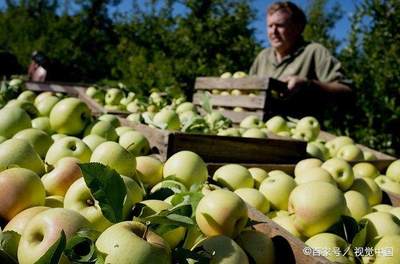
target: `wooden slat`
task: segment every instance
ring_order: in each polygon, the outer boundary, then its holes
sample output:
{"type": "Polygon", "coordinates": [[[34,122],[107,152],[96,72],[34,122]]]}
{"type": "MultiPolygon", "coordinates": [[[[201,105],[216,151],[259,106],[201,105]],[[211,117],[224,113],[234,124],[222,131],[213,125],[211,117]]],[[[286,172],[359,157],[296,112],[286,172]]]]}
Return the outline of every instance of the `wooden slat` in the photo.
{"type": "Polygon", "coordinates": [[[260,120],[264,120],[264,112],[262,111],[253,111],[255,112],[247,111],[237,112],[230,110],[221,110],[220,112],[226,117],[232,120],[232,122],[237,124],[247,117],[252,115],[260,118],[260,120]]]}
{"type": "Polygon", "coordinates": [[[71,96],[77,96],[77,92],[73,86],[64,85],[60,85],[51,83],[35,82],[26,82],[25,85],[28,90],[30,90],[40,92],[48,91],[58,93],[56,92],[65,93],[71,96]]]}
{"type": "Polygon", "coordinates": [[[186,150],[190,150],[198,154],[207,162],[221,162],[244,163],[293,163],[298,161],[307,157],[306,148],[306,143],[301,141],[293,140],[272,139],[270,138],[265,139],[234,137],[210,135],[175,133],[170,138],[168,153],[168,157],[179,151],[186,150]]]}
{"type": "Polygon", "coordinates": [[[268,77],[247,77],[235,79],[233,78],[229,78],[225,79],[217,77],[196,77],[195,88],[197,90],[204,90],[217,89],[230,90],[234,89],[249,90],[267,90],[269,79],[268,77]]]}
{"type": "MultiPolygon", "coordinates": [[[[229,95],[225,96],[219,95],[210,95],[210,100],[211,104],[215,106],[230,107],[240,107],[256,109],[264,109],[266,97],[264,96],[251,96],[243,95],[235,96],[229,95]]],[[[202,101],[203,94],[201,93],[196,93],[193,97],[193,103],[197,105],[201,105],[202,101]]]]}
{"type": "Polygon", "coordinates": [[[282,227],[274,222],[258,211],[253,208],[249,207],[248,213],[250,219],[258,223],[252,226],[259,231],[271,238],[274,244],[275,250],[276,263],[295,264],[326,264],[333,263],[324,257],[308,255],[304,254],[304,249],[307,245],[302,241],[295,237],[282,227]]]}

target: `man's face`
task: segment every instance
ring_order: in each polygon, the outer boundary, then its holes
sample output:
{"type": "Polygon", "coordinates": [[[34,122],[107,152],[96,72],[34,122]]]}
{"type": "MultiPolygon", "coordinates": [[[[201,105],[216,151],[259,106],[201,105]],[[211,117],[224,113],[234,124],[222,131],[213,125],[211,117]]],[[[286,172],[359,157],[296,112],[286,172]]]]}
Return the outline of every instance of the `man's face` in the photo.
{"type": "Polygon", "coordinates": [[[290,51],[295,44],[299,37],[301,33],[298,25],[296,25],[290,20],[290,15],[287,11],[279,10],[274,13],[270,15],[268,15],[267,20],[267,32],[269,40],[271,47],[275,48],[279,53],[286,53],[290,51]]]}

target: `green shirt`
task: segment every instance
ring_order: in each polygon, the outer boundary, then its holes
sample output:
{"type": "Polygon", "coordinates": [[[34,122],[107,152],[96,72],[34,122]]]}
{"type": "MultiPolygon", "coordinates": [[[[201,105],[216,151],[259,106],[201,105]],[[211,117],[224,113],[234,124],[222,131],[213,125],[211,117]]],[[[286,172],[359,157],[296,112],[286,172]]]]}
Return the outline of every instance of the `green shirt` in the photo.
{"type": "Polygon", "coordinates": [[[331,82],[336,81],[348,83],[343,74],[341,63],[323,46],[317,43],[302,42],[302,43],[296,51],[291,54],[284,57],[281,62],[278,63],[273,48],[266,48],[259,53],[250,69],[249,75],[264,76],[268,76],[276,79],[280,79],[286,76],[295,75],[306,78],[310,80],[318,80],[322,82],[331,82]]]}

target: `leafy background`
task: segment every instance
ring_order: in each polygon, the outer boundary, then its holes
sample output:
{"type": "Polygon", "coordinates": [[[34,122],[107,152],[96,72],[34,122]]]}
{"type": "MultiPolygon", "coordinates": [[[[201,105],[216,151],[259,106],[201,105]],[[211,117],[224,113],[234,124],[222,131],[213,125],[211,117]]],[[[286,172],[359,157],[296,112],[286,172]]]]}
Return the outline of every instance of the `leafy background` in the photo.
{"type": "MultiPolygon", "coordinates": [[[[261,50],[261,44],[255,39],[255,29],[250,26],[255,17],[256,11],[251,9],[250,0],[163,0],[147,0],[145,9],[132,0],[134,7],[132,14],[115,13],[110,17],[109,8],[119,4],[121,0],[6,0],[6,7],[0,10],[0,69],[4,74],[25,73],[33,50],[45,51],[51,62],[48,80],[93,83],[113,85],[118,81],[124,82],[130,89],[145,93],[155,86],[161,90],[171,87],[181,88],[190,98],[195,78],[199,76],[217,76],[226,71],[248,70],[257,53],[261,50]],[[184,5],[188,11],[183,14],[174,14],[173,9],[176,4],[184,5]],[[68,7],[72,4],[77,7],[75,12],[70,12],[68,7]]],[[[344,13],[339,3],[328,8],[328,0],[311,0],[306,11],[309,22],[304,34],[305,38],[324,44],[341,60],[348,76],[354,83],[355,102],[343,115],[337,115],[335,110],[327,109],[322,122],[324,130],[353,137],[358,142],[389,154],[400,155],[400,108],[399,104],[400,52],[400,34],[398,28],[400,20],[400,0],[360,0],[351,19],[351,28],[346,45],[339,50],[340,42],[332,36],[331,31],[344,13]]]]}

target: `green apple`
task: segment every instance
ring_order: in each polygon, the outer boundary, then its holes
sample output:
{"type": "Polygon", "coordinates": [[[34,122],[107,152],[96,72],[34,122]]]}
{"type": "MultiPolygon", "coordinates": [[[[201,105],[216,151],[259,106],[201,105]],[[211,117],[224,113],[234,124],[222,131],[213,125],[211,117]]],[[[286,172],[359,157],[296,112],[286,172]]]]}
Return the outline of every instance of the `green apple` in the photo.
{"type": "Polygon", "coordinates": [[[50,96],[54,95],[53,92],[47,91],[49,92],[42,92],[36,96],[36,98],[34,100],[34,105],[36,105],[42,100],[48,96],[50,96]]]}
{"type": "Polygon", "coordinates": [[[133,92],[128,92],[127,96],[121,99],[120,104],[127,106],[127,105],[135,100],[135,98],[136,94],[133,92]]]}
{"type": "Polygon", "coordinates": [[[118,135],[115,130],[115,127],[108,121],[99,121],[95,123],[93,123],[87,127],[86,128],[84,134],[86,136],[91,134],[93,135],[97,135],[109,141],[115,141],[118,139],[118,135]]]}
{"type": "Polygon", "coordinates": [[[188,190],[185,186],[185,185],[180,182],[173,180],[163,180],[152,187],[150,191],[151,194],[163,188],[165,188],[169,189],[174,193],[184,192],[188,190]]]}
{"type": "Polygon", "coordinates": [[[35,105],[38,111],[40,116],[49,116],[52,109],[60,100],[61,99],[55,96],[48,96],[44,98],[39,102],[35,105]]]}
{"type": "Polygon", "coordinates": [[[400,160],[395,160],[397,161],[392,162],[388,167],[386,171],[386,176],[394,180],[395,181],[400,182],[400,160]]]}
{"type": "Polygon", "coordinates": [[[393,207],[391,211],[389,212],[394,215],[400,219],[400,207],[393,207]]]}
{"type": "Polygon", "coordinates": [[[368,161],[377,160],[377,158],[374,153],[371,153],[373,152],[363,150],[363,156],[365,161],[368,161]]]}
{"type": "Polygon", "coordinates": [[[343,191],[345,191],[349,189],[353,183],[354,179],[354,174],[351,166],[347,161],[337,158],[333,158],[324,162],[321,166],[324,169],[328,171],[336,182],[339,188],[343,191]]]}
{"type": "Polygon", "coordinates": [[[67,137],[67,135],[63,134],[55,133],[57,134],[52,134],[51,136],[54,141],[58,141],[60,139],[67,137]]]}
{"type": "Polygon", "coordinates": [[[91,149],[92,153],[96,148],[96,147],[105,142],[108,140],[96,134],[90,134],[86,136],[81,140],[91,149]]]}
{"type": "Polygon", "coordinates": [[[231,95],[236,96],[242,95],[242,91],[238,89],[234,89],[231,91],[231,95]]]}
{"type": "Polygon", "coordinates": [[[343,193],[335,186],[326,182],[315,181],[298,185],[291,193],[289,198],[288,207],[290,213],[294,213],[294,224],[297,230],[302,234],[308,237],[310,237],[314,235],[326,231],[331,226],[340,220],[341,215],[343,215],[346,209],[346,201],[343,193]]]}
{"type": "Polygon", "coordinates": [[[400,219],[390,213],[384,212],[373,212],[364,216],[362,219],[366,219],[368,223],[367,228],[367,234],[366,241],[369,242],[378,237],[389,235],[400,235],[400,219]]]}
{"type": "Polygon", "coordinates": [[[123,91],[117,88],[111,88],[106,91],[105,100],[105,104],[108,105],[119,105],[121,100],[124,96],[124,95],[123,91]]]}
{"type": "Polygon", "coordinates": [[[33,118],[31,122],[32,128],[40,129],[48,134],[53,134],[53,132],[51,128],[50,121],[49,117],[38,117],[34,119],[33,118]]]}
{"type": "Polygon", "coordinates": [[[5,106],[5,108],[12,107],[17,107],[22,109],[32,118],[34,118],[38,116],[39,115],[39,111],[38,110],[34,105],[33,103],[28,101],[20,100],[12,99],[14,100],[10,100],[5,106]]]}
{"type": "Polygon", "coordinates": [[[394,207],[388,204],[377,204],[372,207],[372,212],[384,212],[391,213],[391,211],[394,207]]]}
{"type": "Polygon", "coordinates": [[[68,241],[79,229],[91,226],[86,219],[78,213],[74,211],[62,208],[52,208],[36,214],[27,225],[20,239],[18,250],[18,262],[21,264],[29,264],[34,263],[49,250],[49,248],[59,239],[62,229],[64,232],[68,241]]]}
{"type": "Polygon", "coordinates": [[[221,74],[220,78],[224,79],[231,78],[232,78],[232,73],[230,72],[223,72],[225,73],[221,74]]]}
{"type": "Polygon", "coordinates": [[[317,158],[321,160],[326,160],[330,158],[329,150],[328,149],[323,143],[316,141],[312,141],[307,143],[306,152],[312,156],[312,157],[317,158]]]}
{"type": "Polygon", "coordinates": [[[194,104],[190,102],[185,102],[181,104],[176,108],[176,113],[179,114],[180,114],[184,112],[189,111],[196,112],[196,108],[194,104]]]}
{"type": "Polygon", "coordinates": [[[49,207],[43,206],[34,206],[23,210],[16,215],[8,222],[3,231],[13,231],[21,235],[25,229],[26,226],[31,219],[36,215],[48,209],[49,209],[49,207]]]}
{"type": "Polygon", "coordinates": [[[253,168],[249,168],[248,170],[253,178],[254,180],[254,186],[257,190],[258,189],[261,183],[264,179],[268,177],[268,173],[263,169],[255,167],[253,168]]]}
{"type": "Polygon", "coordinates": [[[296,237],[303,241],[307,239],[296,229],[296,228],[294,224],[295,215],[291,215],[286,211],[279,211],[277,212],[282,212],[271,219],[277,224],[282,227],[291,234],[296,237]],[[286,213],[281,213],[284,212],[286,213]]]}
{"type": "Polygon", "coordinates": [[[242,107],[234,107],[233,110],[235,112],[243,112],[246,110],[242,107]]]}
{"type": "Polygon", "coordinates": [[[306,116],[299,120],[297,124],[295,129],[297,133],[302,132],[309,133],[310,135],[307,141],[311,141],[316,140],[320,132],[320,125],[318,121],[315,117],[310,116],[306,116]]]}
{"type": "Polygon", "coordinates": [[[348,144],[339,148],[336,154],[336,157],[348,161],[358,161],[363,160],[363,153],[361,149],[357,146],[353,144],[348,144]]]}
{"type": "MultiPolygon", "coordinates": [[[[248,264],[249,262],[248,258],[246,254],[243,250],[235,241],[228,237],[223,235],[219,235],[217,236],[209,237],[203,240],[197,244],[193,250],[200,249],[204,250],[211,258],[208,263],[213,264],[248,264]]],[[[193,263],[192,261],[188,263],[193,263]]]]}
{"type": "Polygon", "coordinates": [[[240,130],[236,128],[229,128],[225,129],[222,129],[218,131],[217,135],[222,136],[231,136],[240,137],[241,135],[240,130]]]}
{"type": "Polygon", "coordinates": [[[46,196],[45,201],[45,205],[46,207],[55,208],[64,208],[64,197],[59,195],[49,195],[51,196],[46,196]]]}
{"type": "Polygon", "coordinates": [[[280,216],[290,216],[289,212],[285,210],[281,210],[275,211],[277,210],[271,210],[273,211],[269,211],[266,215],[268,218],[273,219],[280,216]]]}
{"type": "Polygon", "coordinates": [[[146,137],[140,132],[136,131],[128,131],[121,135],[119,139],[119,144],[126,149],[135,156],[140,156],[147,155],[150,151],[150,144],[146,137]]]}
{"type": "Polygon", "coordinates": [[[174,176],[174,178],[184,184],[188,188],[194,184],[203,184],[207,180],[208,174],[207,167],[205,163],[201,157],[195,153],[190,151],[180,151],[171,156],[164,164],[163,173],[163,177],[166,178],[169,176],[174,176]]]}
{"type": "Polygon", "coordinates": [[[135,178],[136,176],[136,160],[134,155],[129,152],[119,144],[115,142],[108,141],[99,145],[93,152],[90,159],[90,162],[98,162],[108,166],[115,170],[120,174],[128,177],[135,178]]]}
{"type": "Polygon", "coordinates": [[[381,175],[377,177],[376,176],[375,181],[382,190],[387,191],[400,195],[400,183],[395,181],[388,177],[383,175],[381,175]]]}
{"type": "Polygon", "coordinates": [[[310,141],[314,140],[314,138],[311,130],[298,130],[294,129],[291,137],[294,139],[299,140],[310,142],[310,141]]]}
{"type": "Polygon", "coordinates": [[[31,119],[27,113],[22,109],[17,107],[6,107],[0,110],[0,136],[2,136],[6,138],[11,138],[13,135],[22,130],[31,127],[31,119]]]}
{"type": "Polygon", "coordinates": [[[261,264],[271,264],[275,263],[275,251],[273,241],[268,236],[261,232],[256,230],[246,230],[241,232],[237,238],[235,239],[238,244],[254,261],[254,263],[261,264]]]}
{"type": "Polygon", "coordinates": [[[299,173],[304,170],[307,171],[311,168],[316,167],[320,167],[323,163],[320,159],[314,158],[308,158],[310,159],[305,159],[298,162],[295,167],[294,172],[295,177],[296,177],[301,174],[299,173]]]}
{"type": "Polygon", "coordinates": [[[353,170],[355,178],[365,178],[363,177],[374,179],[380,175],[379,171],[378,170],[373,164],[366,162],[361,162],[359,163],[358,163],[353,166],[353,170]]]}
{"type": "MultiPolygon", "coordinates": [[[[64,208],[70,209],[78,212],[86,218],[91,224],[95,230],[102,232],[113,224],[104,216],[100,207],[97,201],[93,197],[90,190],[87,186],[83,177],[76,180],[70,187],[67,191],[65,195],[64,202],[64,208]]],[[[128,216],[134,204],[143,200],[143,194],[138,184],[132,179],[125,176],[122,176],[126,187],[127,193],[123,203],[123,214],[124,220],[128,216]]]]}
{"type": "Polygon", "coordinates": [[[249,129],[250,128],[260,128],[264,126],[264,124],[260,118],[258,116],[250,115],[243,119],[240,123],[240,127],[243,128],[249,129]]]}
{"type": "Polygon", "coordinates": [[[174,110],[163,109],[154,116],[153,120],[154,124],[158,126],[159,128],[171,130],[179,130],[181,125],[180,122],[179,117],[176,112],[172,111],[174,110]]]}
{"type": "Polygon", "coordinates": [[[125,221],[113,225],[106,229],[98,238],[95,244],[98,251],[105,256],[105,263],[114,264],[126,264],[130,263],[141,264],[155,263],[162,264],[167,264],[172,263],[171,256],[171,251],[167,242],[142,223],[134,221],[125,221]]]}
{"type": "Polygon", "coordinates": [[[271,174],[260,184],[259,190],[267,199],[270,202],[271,208],[279,210],[288,210],[288,202],[289,196],[292,191],[296,186],[295,180],[290,176],[286,174],[282,173],[271,174]]]}
{"type": "Polygon", "coordinates": [[[374,243],[373,248],[374,246],[375,258],[375,259],[373,263],[378,264],[396,264],[400,263],[400,235],[385,235],[374,243]]]}
{"type": "Polygon", "coordinates": [[[320,167],[314,167],[307,170],[303,170],[299,172],[295,178],[295,180],[298,185],[301,184],[308,182],[317,181],[324,181],[332,184],[336,186],[336,182],[330,174],[329,172],[324,169],[320,167]]]}
{"type": "Polygon", "coordinates": [[[59,160],[64,157],[74,157],[78,159],[84,163],[89,161],[92,153],[89,147],[80,139],[76,137],[68,136],[55,141],[50,147],[46,155],[45,160],[47,164],[53,165],[59,160]]]}
{"type": "Polygon", "coordinates": [[[45,172],[45,167],[43,162],[38,153],[34,149],[32,145],[27,141],[19,139],[13,138],[14,139],[9,139],[0,144],[0,171],[13,167],[18,167],[25,168],[31,170],[40,176],[45,172]]]}
{"type": "Polygon", "coordinates": [[[111,123],[114,128],[120,126],[120,122],[117,116],[112,114],[104,114],[100,116],[99,115],[98,120],[102,121],[106,121],[110,123],[111,123]]]}
{"type": "Polygon", "coordinates": [[[118,126],[120,127],[116,127],[115,130],[119,137],[124,133],[128,131],[135,131],[135,129],[131,127],[125,126],[118,126]]]}
{"type": "Polygon", "coordinates": [[[348,190],[350,191],[346,191],[344,195],[346,200],[347,207],[349,210],[350,214],[357,222],[360,221],[363,216],[371,212],[372,211],[371,207],[368,202],[367,198],[362,194],[359,192],[352,190],[348,190]]]}
{"type": "Polygon", "coordinates": [[[212,184],[207,183],[203,184],[203,186],[201,190],[202,194],[205,195],[210,192],[215,190],[222,189],[221,187],[215,184],[212,184]]]}
{"type": "Polygon", "coordinates": [[[64,196],[70,186],[78,179],[82,177],[82,173],[78,164],[80,163],[79,159],[71,157],[63,157],[56,162],[53,170],[42,176],[41,180],[48,195],[57,195],[64,196]]]}
{"type": "Polygon", "coordinates": [[[25,100],[33,103],[36,97],[36,95],[33,91],[29,90],[26,90],[22,92],[17,98],[19,100],[25,100]]]}
{"type": "Polygon", "coordinates": [[[251,129],[247,129],[242,135],[242,137],[253,138],[266,138],[268,137],[267,134],[258,128],[249,128],[251,129]]]}
{"type": "Polygon", "coordinates": [[[247,168],[243,166],[236,164],[229,164],[222,166],[215,171],[213,176],[213,180],[217,182],[222,186],[227,188],[233,191],[242,188],[253,188],[254,184],[254,180],[247,168]]]}
{"type": "Polygon", "coordinates": [[[269,131],[276,134],[283,131],[289,131],[289,128],[286,121],[283,117],[279,116],[273,116],[275,117],[271,117],[266,123],[266,126],[269,131]]]}
{"type": "Polygon", "coordinates": [[[129,115],[128,115],[126,119],[131,122],[135,124],[139,124],[143,122],[143,119],[140,113],[133,113],[129,115]]]}
{"type": "Polygon", "coordinates": [[[47,152],[50,147],[53,143],[54,142],[52,138],[45,132],[41,130],[34,128],[29,128],[20,131],[13,136],[13,138],[22,139],[20,140],[25,140],[31,144],[34,148],[41,158],[45,158],[47,152]]]}
{"type": "Polygon", "coordinates": [[[248,210],[245,202],[236,194],[228,190],[220,189],[211,192],[205,195],[200,201],[195,211],[196,222],[203,234],[207,236],[224,235],[231,237],[236,237],[242,230],[246,224],[248,219],[248,210]]]}
{"type": "Polygon", "coordinates": [[[238,71],[234,73],[233,72],[232,78],[236,78],[234,79],[246,77],[248,76],[247,73],[246,73],[242,71],[238,71]]]}
{"type": "Polygon", "coordinates": [[[373,179],[369,178],[358,178],[354,180],[353,184],[350,189],[353,190],[357,191],[364,195],[367,199],[370,206],[372,206],[381,203],[382,199],[382,191],[380,188],[373,179]]]}
{"type": "Polygon", "coordinates": [[[88,87],[86,91],[86,94],[98,103],[100,104],[104,104],[105,94],[105,92],[100,89],[97,88],[92,86],[93,87],[88,87]]]}
{"type": "Polygon", "coordinates": [[[354,144],[354,142],[350,137],[344,136],[340,136],[330,140],[325,144],[328,149],[329,149],[330,155],[331,157],[335,157],[337,152],[342,146],[350,144],[354,144]]]}
{"type": "Polygon", "coordinates": [[[0,218],[7,220],[10,220],[21,211],[30,207],[44,205],[45,193],[44,187],[38,175],[32,171],[24,168],[11,168],[0,172],[0,200],[2,201],[0,204],[0,218]]]}
{"type": "Polygon", "coordinates": [[[349,258],[345,255],[349,250],[350,245],[344,239],[339,236],[335,234],[329,233],[321,233],[313,236],[306,241],[305,242],[306,245],[316,250],[321,252],[321,255],[325,257],[330,261],[337,263],[351,264],[352,263],[349,258]]]}
{"type": "Polygon", "coordinates": [[[239,188],[234,191],[237,195],[243,199],[246,203],[255,208],[259,211],[264,214],[268,212],[270,208],[269,202],[261,192],[255,189],[251,188],[239,188]]]}
{"type": "Polygon", "coordinates": [[[90,109],[88,107],[84,102],[77,98],[65,98],[58,102],[52,109],[50,113],[50,123],[52,130],[58,133],[69,135],[77,135],[81,133],[89,122],[91,115],[90,109]]]}
{"type": "Polygon", "coordinates": [[[163,164],[161,161],[154,157],[150,156],[140,156],[136,157],[136,168],[138,177],[142,183],[150,187],[162,181],[163,175],[163,164]]]}
{"type": "Polygon", "coordinates": [[[105,106],[104,104],[104,109],[106,109],[108,111],[125,111],[125,106],[120,104],[116,105],[110,105],[106,104],[105,106]]]}

